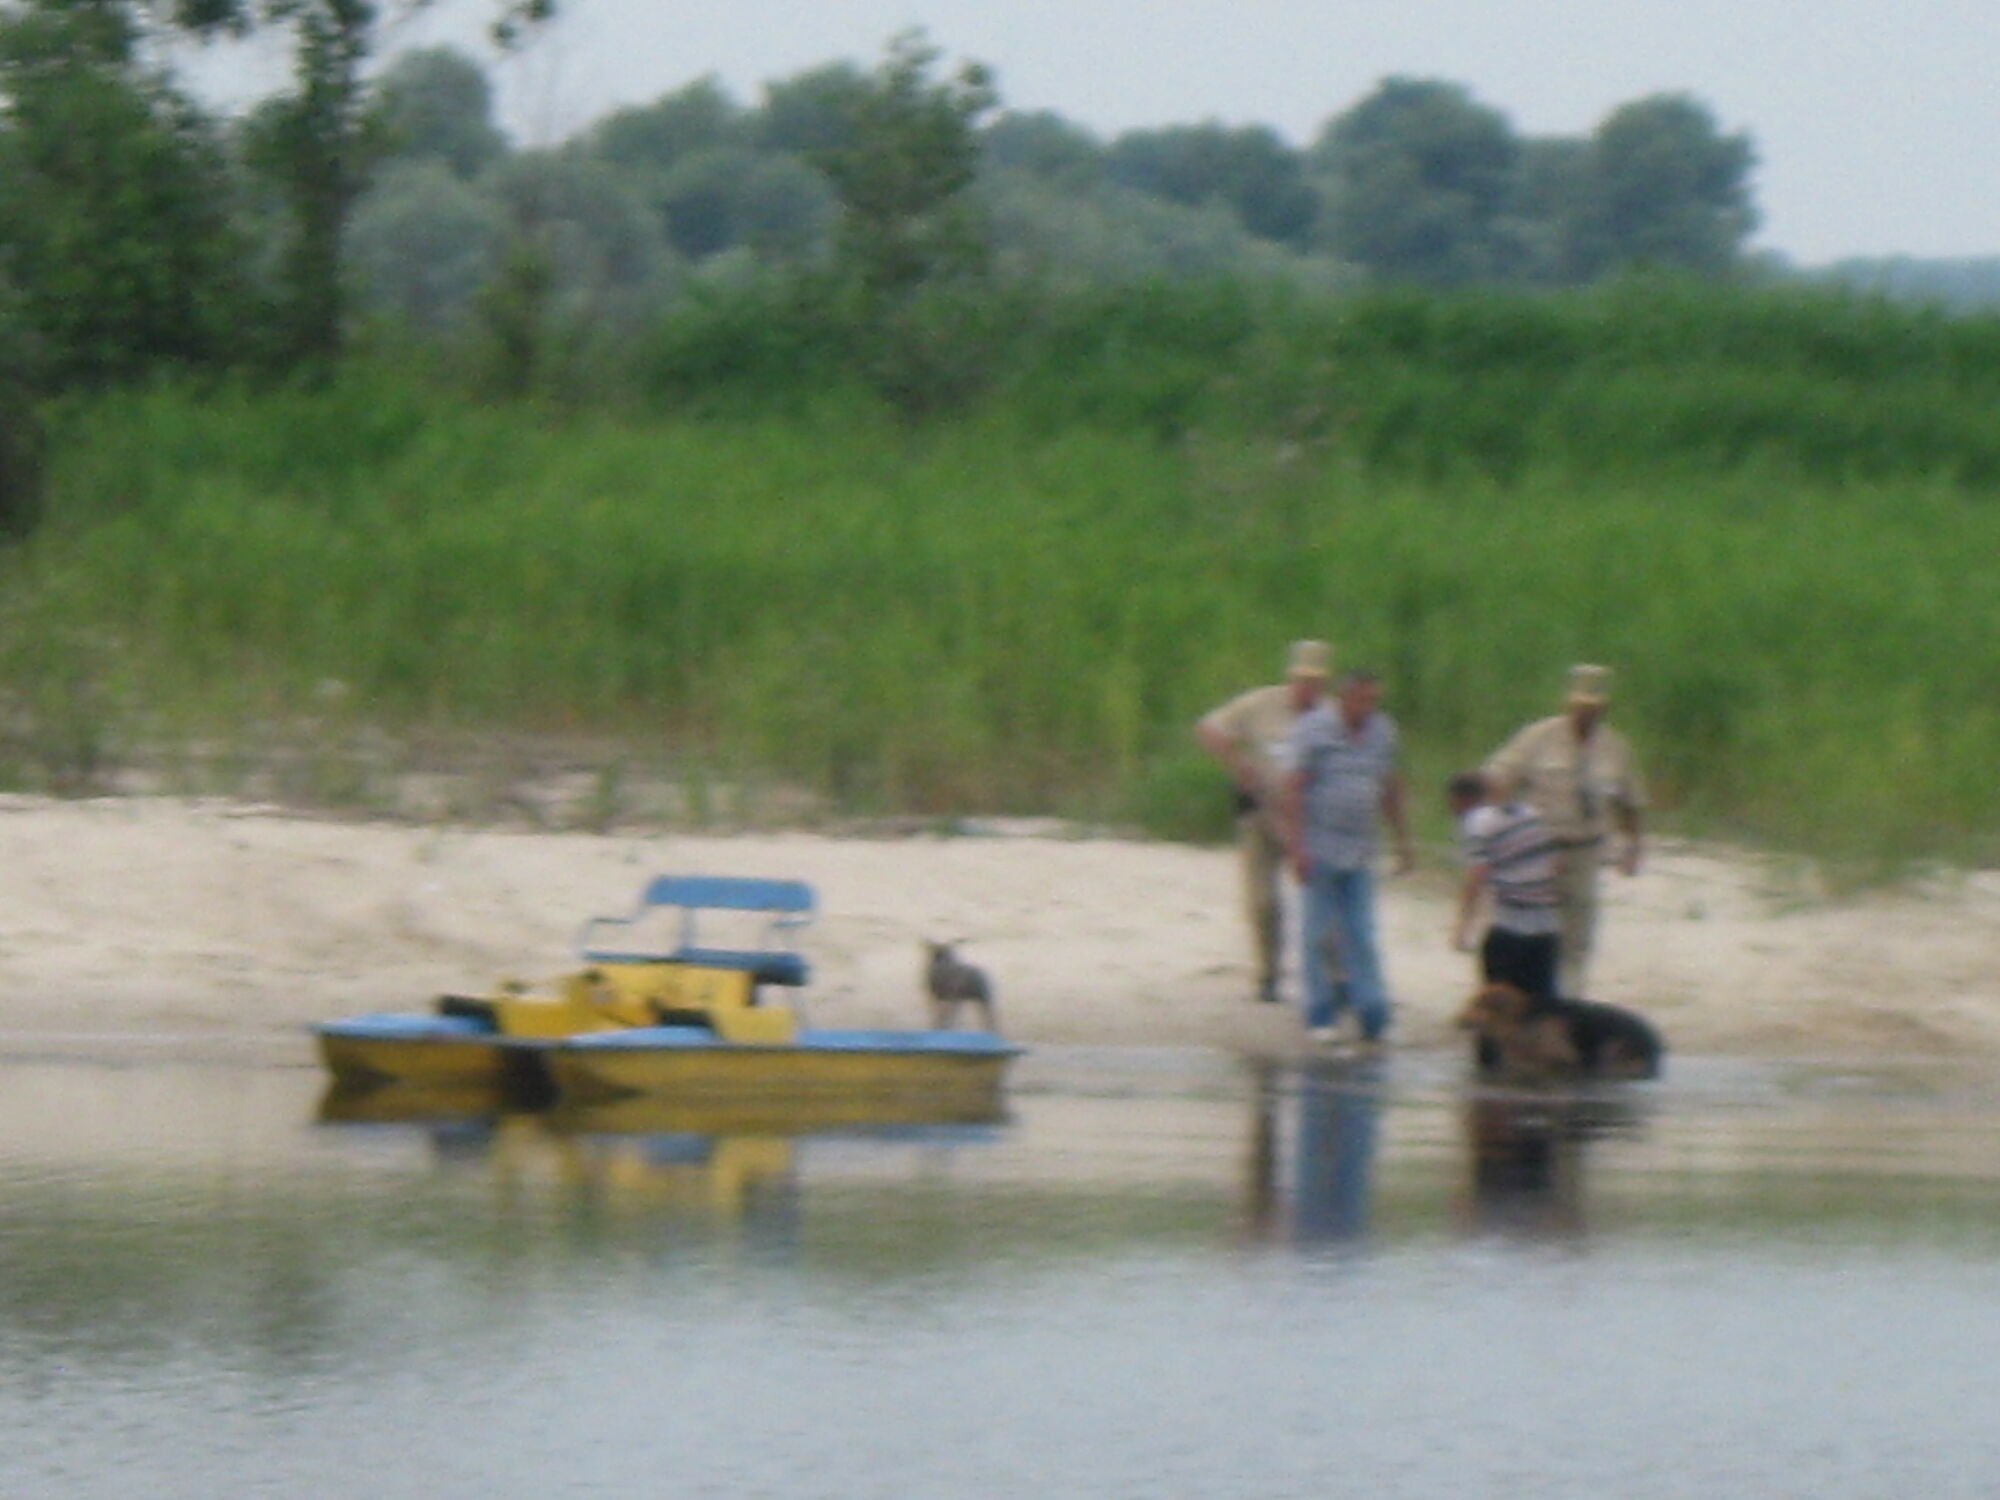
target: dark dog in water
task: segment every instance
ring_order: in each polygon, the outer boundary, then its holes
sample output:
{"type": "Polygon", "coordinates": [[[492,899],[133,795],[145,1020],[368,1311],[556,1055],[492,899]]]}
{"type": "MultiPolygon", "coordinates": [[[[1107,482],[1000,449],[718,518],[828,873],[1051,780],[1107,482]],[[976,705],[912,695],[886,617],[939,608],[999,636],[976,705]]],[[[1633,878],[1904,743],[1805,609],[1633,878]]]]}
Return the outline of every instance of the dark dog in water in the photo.
{"type": "Polygon", "coordinates": [[[1509,984],[1486,984],[1472,996],[1458,1018],[1459,1026],[1476,1034],[1476,1062],[1482,1072],[1515,1076],[1579,1076],[1614,1078],[1648,1078],[1658,1076],[1665,1049],[1658,1032],[1643,1017],[1623,1007],[1597,1002],[1555,999],[1536,1003],[1527,993],[1509,984]]]}
{"type": "Polygon", "coordinates": [[[925,973],[933,1029],[945,1029],[953,1024],[960,1005],[978,1005],[985,1030],[998,1033],[993,986],[984,970],[958,959],[953,944],[926,941],[924,945],[928,955],[925,973]]]}

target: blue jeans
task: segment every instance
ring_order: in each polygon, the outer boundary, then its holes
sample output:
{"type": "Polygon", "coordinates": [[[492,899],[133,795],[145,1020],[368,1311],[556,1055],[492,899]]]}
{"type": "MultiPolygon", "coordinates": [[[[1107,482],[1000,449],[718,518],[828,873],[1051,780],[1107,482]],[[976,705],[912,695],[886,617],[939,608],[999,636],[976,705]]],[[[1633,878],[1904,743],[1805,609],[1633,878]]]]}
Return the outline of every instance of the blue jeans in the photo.
{"type": "Polygon", "coordinates": [[[1344,1006],[1351,1003],[1359,1019],[1363,1037],[1374,1039],[1386,1033],[1390,1018],[1390,1005],[1377,954],[1374,915],[1374,877],[1371,869],[1338,869],[1315,863],[1309,870],[1303,893],[1307,1026],[1331,1026],[1344,1006]],[[1344,983],[1336,984],[1327,961],[1323,940],[1330,929],[1336,932],[1344,983]]]}

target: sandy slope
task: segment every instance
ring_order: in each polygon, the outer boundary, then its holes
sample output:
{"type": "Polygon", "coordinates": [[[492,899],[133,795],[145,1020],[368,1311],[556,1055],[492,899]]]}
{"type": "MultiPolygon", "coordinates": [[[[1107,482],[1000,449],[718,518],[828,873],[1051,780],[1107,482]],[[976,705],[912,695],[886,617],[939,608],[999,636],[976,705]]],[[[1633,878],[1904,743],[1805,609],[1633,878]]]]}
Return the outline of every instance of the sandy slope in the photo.
{"type": "MultiPolygon", "coordinates": [[[[814,881],[826,907],[808,945],[818,967],[810,1014],[821,1025],[918,1024],[920,937],[959,937],[998,980],[1006,1029],[1024,1041],[1196,1045],[1278,1052],[1300,1045],[1295,1011],[1252,1004],[1229,853],[1139,842],[1035,836],[849,839],[805,835],[600,836],[318,821],[240,805],[139,798],[72,803],[0,798],[0,1031],[18,1045],[52,1037],[145,1036],[307,1055],[302,1027],[316,1017],[419,1005],[436,992],[561,971],[580,918],[623,909],[648,875],[665,871],[785,875],[814,881]]],[[[1774,861],[1663,845],[1638,879],[1609,878],[1608,928],[1593,987],[1599,997],[1643,1007],[1682,1052],[1867,1056],[1960,1050],[2000,1056],[2000,876],[1985,874],[1924,890],[1837,904],[1807,899],[1774,861]]],[[[1427,873],[1386,885],[1381,922],[1403,1046],[1442,1046],[1471,961],[1446,949],[1450,871],[1440,850],[1427,873]]]]}

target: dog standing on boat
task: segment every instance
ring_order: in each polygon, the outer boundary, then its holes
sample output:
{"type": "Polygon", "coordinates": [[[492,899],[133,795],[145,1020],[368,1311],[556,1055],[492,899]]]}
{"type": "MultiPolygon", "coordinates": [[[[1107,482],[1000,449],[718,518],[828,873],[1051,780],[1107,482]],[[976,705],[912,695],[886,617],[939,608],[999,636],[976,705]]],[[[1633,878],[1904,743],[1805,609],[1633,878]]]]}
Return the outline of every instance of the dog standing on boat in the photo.
{"type": "Polygon", "coordinates": [[[933,1029],[945,1029],[953,1025],[960,1006],[970,1004],[978,1006],[985,1030],[997,1033],[994,988],[985,971],[958,958],[953,944],[926,941],[927,962],[925,973],[933,1029]]]}
{"type": "Polygon", "coordinates": [[[1519,1077],[1584,1076],[1610,1078],[1648,1078],[1658,1076],[1665,1049],[1658,1032],[1648,1021],[1629,1009],[1599,1002],[1558,999],[1537,1002],[1518,986],[1491,982],[1474,993],[1458,1017],[1458,1026],[1475,1034],[1475,1062],[1482,1072],[1519,1077]]]}

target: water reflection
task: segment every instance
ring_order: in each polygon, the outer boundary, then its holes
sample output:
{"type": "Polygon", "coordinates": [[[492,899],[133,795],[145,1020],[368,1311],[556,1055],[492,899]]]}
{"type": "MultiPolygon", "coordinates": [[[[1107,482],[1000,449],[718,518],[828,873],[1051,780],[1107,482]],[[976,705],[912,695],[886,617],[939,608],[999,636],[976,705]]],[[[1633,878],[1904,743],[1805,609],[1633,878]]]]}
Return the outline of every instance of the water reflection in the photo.
{"type": "Polygon", "coordinates": [[[1638,1136],[1642,1117],[1631,1100],[1612,1096],[1586,1096],[1557,1093],[1512,1095],[1475,1092],[1466,1099],[1462,1114],[1469,1174],[1460,1218],[1466,1233],[1499,1234],[1526,1240],[1580,1243],[1586,1232],[1585,1162],[1590,1142],[1612,1135],[1638,1136]]]}
{"type": "Polygon", "coordinates": [[[602,1227],[615,1223],[728,1230],[742,1246],[786,1254],[797,1249],[802,1214],[801,1153],[812,1144],[854,1141],[947,1148],[990,1143],[1005,1115],[1001,1107],[905,1096],[876,1098],[849,1092],[781,1099],[744,1095],[692,1102],[637,1097],[530,1112],[504,1110],[494,1093],[390,1086],[356,1091],[335,1085],[321,1099],[317,1117],[324,1126],[408,1131],[427,1143],[432,1159],[441,1165],[476,1165],[490,1174],[497,1202],[518,1208],[539,1206],[573,1225],[602,1227]]]}
{"type": "MultiPolygon", "coordinates": [[[[1296,1068],[1268,1062],[1250,1065],[1241,1216],[1244,1237],[1252,1243],[1350,1251],[1377,1237],[1377,1181],[1387,1133],[1401,1160],[1436,1159],[1449,1172],[1445,1219],[1459,1235],[1496,1235],[1526,1241],[1581,1243],[1588,1230],[1586,1170],[1596,1142],[1641,1143],[1647,1138],[1647,1095],[1618,1087],[1591,1091],[1454,1089],[1452,1098],[1414,1107],[1405,1081],[1401,1093],[1381,1060],[1317,1060],[1296,1068]]],[[[1407,1231],[1407,1214],[1389,1232],[1407,1231]]]]}
{"type": "Polygon", "coordinates": [[[1254,1063],[1246,1217],[1250,1239],[1305,1246],[1353,1246],[1366,1239],[1370,1222],[1370,1206],[1383,1103],[1382,1062],[1317,1060],[1294,1071],[1266,1062],[1254,1063]]]}
{"type": "Polygon", "coordinates": [[[0,1066],[0,1495],[112,1500],[342,1494],[362,1476],[376,1500],[652,1494],[669,1462],[674,1494],[1010,1497],[1032,1494],[1274,1496],[1345,1487],[1390,1496],[1524,1491],[1537,1496],[1811,1494],[1824,1500],[1988,1494],[2000,1447],[1974,1392],[2000,1336],[2000,1090],[1878,1093],[1786,1072],[1679,1069],[1670,1084],[1581,1094],[1479,1091],[1453,1058],[1398,1054],[1379,1070],[1335,1063],[1244,1073],[1230,1060],[1178,1075],[1150,1057],[1028,1074],[1006,1121],[877,1117],[734,1102],[695,1109],[635,1100],[605,1111],[512,1115],[474,1100],[391,1094],[325,1099],[310,1070],[154,1069],[26,1061],[0,1066]],[[1327,1420],[1329,1353],[1369,1378],[1341,1385],[1341,1421],[1327,1420]]]}

